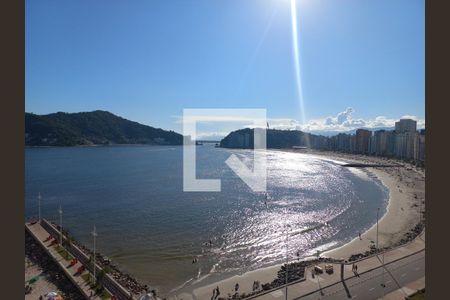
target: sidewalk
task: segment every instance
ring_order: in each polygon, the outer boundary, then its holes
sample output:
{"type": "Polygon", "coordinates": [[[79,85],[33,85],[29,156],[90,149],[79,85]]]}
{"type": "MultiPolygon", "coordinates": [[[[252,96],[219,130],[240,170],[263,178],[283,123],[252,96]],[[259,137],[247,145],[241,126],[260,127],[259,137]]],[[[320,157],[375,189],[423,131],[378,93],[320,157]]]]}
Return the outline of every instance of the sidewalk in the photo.
{"type": "MultiPolygon", "coordinates": [[[[335,274],[329,275],[325,273],[313,279],[309,270],[305,272],[307,279],[306,281],[291,285],[288,288],[288,299],[293,299],[316,291],[320,288],[323,288],[340,282],[340,264],[333,264],[335,274]]],[[[425,248],[425,233],[422,233],[413,241],[405,245],[388,251],[384,253],[384,264],[390,263],[422,250],[425,248]]],[[[382,266],[383,254],[378,254],[380,255],[363,259],[356,262],[358,269],[358,273],[363,273],[382,266]]],[[[276,299],[284,296],[285,287],[274,292],[269,293],[265,295],[259,296],[252,298],[257,300],[268,299],[276,299]]],[[[352,263],[344,264],[344,279],[354,278],[356,274],[352,270],[352,263]]],[[[324,268],[325,263],[318,265],[324,268]]]]}
{"type": "Polygon", "coordinates": [[[423,277],[421,278],[402,287],[402,288],[390,293],[386,295],[383,299],[388,300],[397,300],[401,299],[403,300],[405,297],[405,292],[407,296],[410,296],[418,291],[423,289],[424,287],[425,289],[425,277],[423,277]]]}
{"type": "Polygon", "coordinates": [[[77,269],[83,265],[79,262],[73,266],[69,268],[67,268],[70,262],[64,259],[57,251],[55,246],[49,246],[51,242],[43,242],[48,238],[49,234],[40,224],[36,223],[34,225],[26,224],[26,226],[34,237],[41,245],[46,251],[56,262],[73,283],[77,286],[84,296],[88,299],[101,300],[100,296],[94,296],[90,297],[91,293],[94,294],[94,291],[90,287],[84,280],[82,276],[89,273],[88,271],[84,271],[82,274],[75,276],[77,269]]]}

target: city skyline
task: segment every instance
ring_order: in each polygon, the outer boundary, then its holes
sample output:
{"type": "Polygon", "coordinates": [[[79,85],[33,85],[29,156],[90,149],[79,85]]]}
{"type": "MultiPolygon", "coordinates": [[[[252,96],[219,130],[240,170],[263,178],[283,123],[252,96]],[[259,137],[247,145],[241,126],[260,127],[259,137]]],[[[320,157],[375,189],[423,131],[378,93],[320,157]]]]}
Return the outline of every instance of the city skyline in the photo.
{"type": "MultiPolygon", "coordinates": [[[[395,120],[404,117],[412,117],[417,120],[419,129],[424,123],[424,1],[378,1],[370,3],[351,0],[337,2],[325,1],[296,1],[297,35],[299,46],[299,61],[304,107],[300,107],[296,87],[291,8],[289,1],[267,0],[213,4],[209,1],[174,1],[170,3],[137,1],[126,5],[116,2],[81,3],[77,2],[58,3],[47,1],[36,3],[26,0],[26,111],[41,114],[60,111],[75,112],[102,109],[144,124],[181,132],[180,116],[183,108],[265,108],[272,128],[338,132],[360,128],[392,127],[395,120]],[[182,10],[172,9],[175,2],[182,10]]],[[[209,128],[205,134],[214,134],[238,128],[209,128]]]]}

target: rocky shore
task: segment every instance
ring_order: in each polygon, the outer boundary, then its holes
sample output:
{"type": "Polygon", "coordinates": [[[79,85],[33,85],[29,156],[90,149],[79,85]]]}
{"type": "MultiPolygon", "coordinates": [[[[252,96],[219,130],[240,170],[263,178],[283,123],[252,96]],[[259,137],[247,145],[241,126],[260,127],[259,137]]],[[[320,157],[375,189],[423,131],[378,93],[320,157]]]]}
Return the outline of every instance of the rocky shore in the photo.
{"type": "MultiPolygon", "coordinates": [[[[141,283],[136,279],[130,275],[122,271],[109,259],[105,257],[101,254],[97,252],[95,258],[96,263],[101,266],[103,270],[111,276],[126,289],[131,292],[135,295],[140,295],[146,291],[152,292],[156,295],[156,290],[150,290],[149,286],[141,283]]],[[[65,235],[71,240],[69,241],[74,244],[88,256],[91,257],[93,256],[93,252],[88,248],[71,237],[70,237],[66,231],[65,235]]],[[[52,225],[58,227],[57,223],[52,225]]]]}
{"type": "Polygon", "coordinates": [[[411,230],[404,234],[404,236],[401,240],[396,243],[391,245],[391,246],[381,248],[377,251],[375,245],[368,250],[363,253],[352,254],[349,258],[348,261],[350,262],[354,261],[359,260],[368,256],[374,255],[378,252],[382,252],[385,251],[398,247],[407,243],[415,239],[423,230],[425,225],[424,222],[420,222],[422,223],[419,223],[413,228],[411,230]]]}

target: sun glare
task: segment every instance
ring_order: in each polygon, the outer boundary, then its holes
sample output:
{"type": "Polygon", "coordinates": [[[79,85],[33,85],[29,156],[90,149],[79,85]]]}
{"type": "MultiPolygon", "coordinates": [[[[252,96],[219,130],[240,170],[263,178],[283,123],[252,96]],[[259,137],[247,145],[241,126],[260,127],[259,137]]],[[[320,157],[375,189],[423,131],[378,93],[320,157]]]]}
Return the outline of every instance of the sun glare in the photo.
{"type": "MultiPolygon", "coordinates": [[[[295,75],[297,94],[298,99],[299,103],[301,120],[302,124],[305,124],[306,120],[305,108],[303,96],[301,77],[300,64],[298,34],[298,24],[297,9],[297,5],[296,0],[291,0],[290,5],[291,3],[291,15],[292,37],[293,51],[294,61],[295,75]]],[[[308,145],[309,147],[309,140],[306,141],[308,145]]]]}

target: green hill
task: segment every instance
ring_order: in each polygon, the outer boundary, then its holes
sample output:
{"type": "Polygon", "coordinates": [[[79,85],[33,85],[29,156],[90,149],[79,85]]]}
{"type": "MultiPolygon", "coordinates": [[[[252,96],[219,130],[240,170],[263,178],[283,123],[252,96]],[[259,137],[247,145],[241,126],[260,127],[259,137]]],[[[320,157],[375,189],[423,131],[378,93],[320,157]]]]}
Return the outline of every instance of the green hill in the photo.
{"type": "MultiPolygon", "coordinates": [[[[327,137],[307,133],[297,130],[288,130],[266,129],[266,140],[267,148],[281,149],[284,148],[291,148],[294,146],[298,146],[317,149],[325,149],[328,145],[328,141],[327,137]]],[[[252,149],[253,147],[254,129],[246,128],[231,132],[224,138],[220,141],[220,146],[226,148],[241,148],[252,149]]]]}
{"type": "Polygon", "coordinates": [[[68,113],[61,112],[44,115],[38,115],[30,113],[25,113],[25,142],[26,146],[65,146],[88,145],[132,144],[171,145],[181,145],[183,142],[183,137],[178,133],[148,126],[124,119],[109,112],[97,110],[92,112],[68,113]]]}

